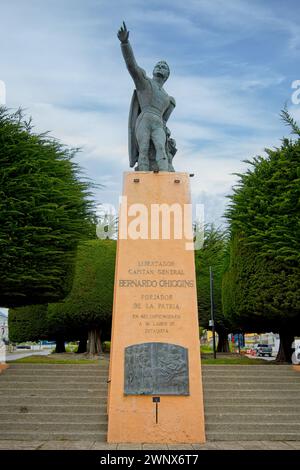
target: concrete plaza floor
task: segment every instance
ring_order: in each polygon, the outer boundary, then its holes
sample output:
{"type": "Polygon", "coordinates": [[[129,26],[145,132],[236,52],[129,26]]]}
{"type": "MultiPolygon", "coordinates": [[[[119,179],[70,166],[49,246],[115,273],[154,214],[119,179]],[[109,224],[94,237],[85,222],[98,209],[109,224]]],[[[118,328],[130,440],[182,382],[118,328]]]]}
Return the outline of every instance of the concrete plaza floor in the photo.
{"type": "Polygon", "coordinates": [[[167,444],[111,444],[89,441],[26,441],[0,440],[0,450],[99,450],[103,451],[116,450],[120,451],[127,450],[181,450],[185,451],[202,450],[300,450],[300,441],[210,441],[203,444],[179,444],[175,445],[167,444]]]}

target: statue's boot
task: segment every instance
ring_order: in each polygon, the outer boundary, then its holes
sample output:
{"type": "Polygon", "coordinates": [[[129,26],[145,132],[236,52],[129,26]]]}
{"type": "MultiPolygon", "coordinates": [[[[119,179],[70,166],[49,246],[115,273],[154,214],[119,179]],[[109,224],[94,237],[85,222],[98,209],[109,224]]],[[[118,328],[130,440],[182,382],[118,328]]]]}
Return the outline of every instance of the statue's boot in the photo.
{"type": "Polygon", "coordinates": [[[162,158],[157,160],[157,164],[159,171],[169,171],[169,163],[167,158],[165,157],[162,158]]]}

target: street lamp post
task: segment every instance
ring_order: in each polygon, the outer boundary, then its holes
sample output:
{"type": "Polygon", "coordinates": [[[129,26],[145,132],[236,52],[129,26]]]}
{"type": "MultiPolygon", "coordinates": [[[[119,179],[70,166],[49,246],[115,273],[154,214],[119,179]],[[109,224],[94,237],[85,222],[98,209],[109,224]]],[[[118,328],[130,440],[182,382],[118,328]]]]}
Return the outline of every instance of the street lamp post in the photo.
{"type": "Polygon", "coordinates": [[[212,269],[211,265],[209,268],[210,274],[210,293],[211,313],[211,318],[208,325],[212,327],[213,343],[213,351],[214,359],[216,359],[216,347],[215,332],[214,313],[214,308],[213,289],[213,275],[212,269]]]}

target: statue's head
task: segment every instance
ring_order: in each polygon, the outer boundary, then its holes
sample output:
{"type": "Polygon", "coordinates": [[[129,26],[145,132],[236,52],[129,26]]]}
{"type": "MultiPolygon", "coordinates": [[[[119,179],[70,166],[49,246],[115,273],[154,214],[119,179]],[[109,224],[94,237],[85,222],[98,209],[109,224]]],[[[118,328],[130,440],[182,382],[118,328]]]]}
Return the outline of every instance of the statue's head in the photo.
{"type": "Polygon", "coordinates": [[[165,82],[168,78],[170,74],[170,70],[168,65],[167,62],[163,61],[159,61],[155,66],[153,70],[153,76],[162,76],[165,82]]]}

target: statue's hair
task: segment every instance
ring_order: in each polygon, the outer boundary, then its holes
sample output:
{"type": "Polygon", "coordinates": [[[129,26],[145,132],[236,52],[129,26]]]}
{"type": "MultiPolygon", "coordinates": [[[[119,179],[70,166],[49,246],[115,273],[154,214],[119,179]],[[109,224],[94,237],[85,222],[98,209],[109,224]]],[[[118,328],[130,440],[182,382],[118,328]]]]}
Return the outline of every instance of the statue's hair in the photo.
{"type": "Polygon", "coordinates": [[[166,65],[168,70],[168,74],[167,78],[168,78],[170,74],[170,70],[169,66],[167,62],[163,60],[159,60],[161,61],[158,61],[156,65],[161,64],[162,64],[166,65]]]}

